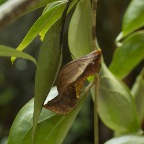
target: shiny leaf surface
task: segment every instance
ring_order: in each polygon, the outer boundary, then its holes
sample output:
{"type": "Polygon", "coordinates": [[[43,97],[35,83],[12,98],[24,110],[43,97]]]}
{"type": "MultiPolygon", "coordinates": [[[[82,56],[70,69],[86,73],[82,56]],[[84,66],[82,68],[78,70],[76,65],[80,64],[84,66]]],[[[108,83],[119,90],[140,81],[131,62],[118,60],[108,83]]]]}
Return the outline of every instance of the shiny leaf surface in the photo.
{"type": "Polygon", "coordinates": [[[98,100],[98,111],[100,116],[103,121],[107,126],[115,131],[120,133],[133,132],[137,132],[140,128],[139,124],[138,123],[138,119],[135,106],[134,101],[130,93],[128,88],[122,83],[113,76],[104,64],[103,63],[100,73],[99,95],[98,100]]]}
{"type": "Polygon", "coordinates": [[[139,120],[140,124],[141,124],[144,118],[144,68],[138,76],[132,88],[131,92],[135,100],[138,113],[139,120]]]}
{"type": "Polygon", "coordinates": [[[34,58],[26,53],[25,52],[21,52],[13,48],[7,46],[1,45],[0,46],[0,56],[6,57],[10,57],[13,56],[26,59],[32,61],[36,66],[37,63],[35,59],[36,58],[34,58]]]}
{"type": "Polygon", "coordinates": [[[89,0],[81,0],[77,5],[75,11],[73,15],[70,23],[68,37],[69,46],[71,53],[75,56],[73,57],[78,58],[91,52],[92,50],[93,52],[92,45],[92,37],[91,39],[92,34],[91,29],[92,31],[91,24],[91,5],[89,0]]]}
{"type": "Polygon", "coordinates": [[[55,78],[59,69],[59,67],[61,63],[61,50],[60,43],[61,25],[61,21],[57,21],[51,28],[47,33],[41,46],[39,55],[35,79],[35,90],[34,109],[34,123],[33,136],[36,129],[37,124],[41,110],[41,109],[46,98],[53,84],[54,84],[55,78]]]}
{"type": "Polygon", "coordinates": [[[118,47],[115,52],[111,63],[109,69],[110,67],[111,72],[118,77],[122,79],[123,78],[129,74],[135,66],[139,64],[140,61],[144,59],[144,31],[143,31],[136,33],[132,35],[126,39],[124,41],[122,45],[123,46],[118,47]]]}
{"type": "MultiPolygon", "coordinates": [[[[45,144],[61,144],[64,139],[74,120],[80,110],[82,105],[84,102],[84,98],[82,98],[78,103],[78,107],[70,112],[68,115],[57,115],[54,113],[44,108],[43,108],[40,116],[38,125],[37,130],[35,134],[35,144],[40,144],[38,143],[45,144]]],[[[33,99],[27,103],[20,111],[17,116],[12,126],[9,137],[8,144],[31,144],[32,125],[34,100],[33,99]]],[[[56,87],[52,88],[47,98],[50,99],[55,97],[58,93],[56,89],[56,87]]]]}

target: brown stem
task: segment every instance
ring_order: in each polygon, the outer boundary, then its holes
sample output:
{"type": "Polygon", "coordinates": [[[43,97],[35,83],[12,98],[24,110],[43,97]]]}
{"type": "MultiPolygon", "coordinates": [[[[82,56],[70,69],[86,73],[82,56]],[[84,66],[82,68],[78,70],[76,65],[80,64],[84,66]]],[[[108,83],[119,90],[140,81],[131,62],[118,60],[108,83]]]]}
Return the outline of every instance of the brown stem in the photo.
{"type": "MultiPolygon", "coordinates": [[[[94,143],[97,144],[99,143],[98,128],[98,118],[97,105],[98,93],[99,79],[98,74],[95,74],[95,91],[94,106],[94,143]]],[[[97,4],[97,0],[92,0],[92,42],[93,50],[98,49],[96,42],[96,14],[97,4]]]]}
{"type": "Polygon", "coordinates": [[[17,18],[23,14],[26,10],[34,5],[37,1],[35,0],[10,0],[6,2],[0,6],[0,28],[2,28],[6,26],[12,22],[17,18]]]}
{"type": "Polygon", "coordinates": [[[97,73],[95,76],[95,90],[94,105],[94,140],[95,144],[98,144],[99,142],[98,126],[98,113],[97,109],[98,101],[97,102],[98,98],[98,94],[99,82],[99,77],[97,73]]]}
{"type": "Polygon", "coordinates": [[[92,0],[92,42],[93,50],[98,49],[96,45],[96,14],[97,4],[97,0],[92,0]]]}

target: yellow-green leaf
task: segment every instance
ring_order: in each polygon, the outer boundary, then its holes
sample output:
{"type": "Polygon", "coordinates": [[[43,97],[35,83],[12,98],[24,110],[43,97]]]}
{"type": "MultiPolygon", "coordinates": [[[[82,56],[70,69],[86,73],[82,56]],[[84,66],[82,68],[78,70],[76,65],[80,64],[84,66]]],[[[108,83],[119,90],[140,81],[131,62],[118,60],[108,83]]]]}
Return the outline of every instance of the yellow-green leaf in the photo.
{"type": "Polygon", "coordinates": [[[61,21],[57,21],[46,34],[44,40],[40,49],[39,57],[38,58],[38,62],[35,79],[35,90],[34,109],[34,114],[33,121],[34,119],[33,132],[33,138],[37,125],[37,124],[41,110],[41,109],[46,98],[53,84],[54,84],[55,78],[59,69],[59,67],[61,63],[61,50],[60,43],[61,25],[61,21]]]}

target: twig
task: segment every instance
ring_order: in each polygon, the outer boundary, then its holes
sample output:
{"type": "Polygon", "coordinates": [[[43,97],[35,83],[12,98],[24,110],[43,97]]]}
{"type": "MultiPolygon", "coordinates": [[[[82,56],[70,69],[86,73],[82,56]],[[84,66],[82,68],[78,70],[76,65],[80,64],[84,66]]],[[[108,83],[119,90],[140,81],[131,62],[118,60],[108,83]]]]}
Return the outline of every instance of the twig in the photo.
{"type": "Polygon", "coordinates": [[[86,95],[90,90],[93,85],[94,85],[95,81],[92,81],[86,88],[83,94],[84,95],[86,95]]]}
{"type": "Polygon", "coordinates": [[[98,144],[99,142],[98,126],[98,118],[97,105],[97,101],[98,97],[97,99],[98,95],[99,82],[99,78],[98,74],[95,74],[95,91],[94,104],[94,140],[95,144],[98,144]]]}
{"type": "Polygon", "coordinates": [[[8,25],[9,24],[24,13],[27,9],[33,6],[37,1],[33,0],[8,0],[8,1],[1,5],[0,8],[0,28],[2,28],[8,25]]]}
{"type": "MultiPolygon", "coordinates": [[[[95,90],[94,105],[94,143],[97,144],[99,143],[98,126],[98,116],[97,107],[97,103],[98,91],[99,81],[98,74],[95,74],[95,90]]],[[[97,4],[97,0],[92,0],[92,42],[93,50],[98,49],[96,42],[96,14],[97,4]]]]}
{"type": "Polygon", "coordinates": [[[97,49],[98,49],[96,43],[96,14],[97,4],[97,0],[92,0],[92,45],[94,50],[97,49]]]}

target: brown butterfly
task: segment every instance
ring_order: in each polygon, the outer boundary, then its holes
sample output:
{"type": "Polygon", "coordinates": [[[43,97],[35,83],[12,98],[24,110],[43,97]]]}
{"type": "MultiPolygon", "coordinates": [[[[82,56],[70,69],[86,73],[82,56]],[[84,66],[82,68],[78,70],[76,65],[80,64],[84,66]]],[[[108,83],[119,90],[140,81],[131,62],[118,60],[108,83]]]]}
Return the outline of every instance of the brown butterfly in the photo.
{"type": "Polygon", "coordinates": [[[80,93],[83,86],[88,76],[92,75],[99,72],[101,64],[101,50],[99,49],[88,54],[65,65],[62,69],[59,74],[56,82],[59,95],[57,96],[46,104],[45,103],[44,107],[58,114],[66,114],[76,107],[77,101],[78,101],[80,97],[80,93]]]}

